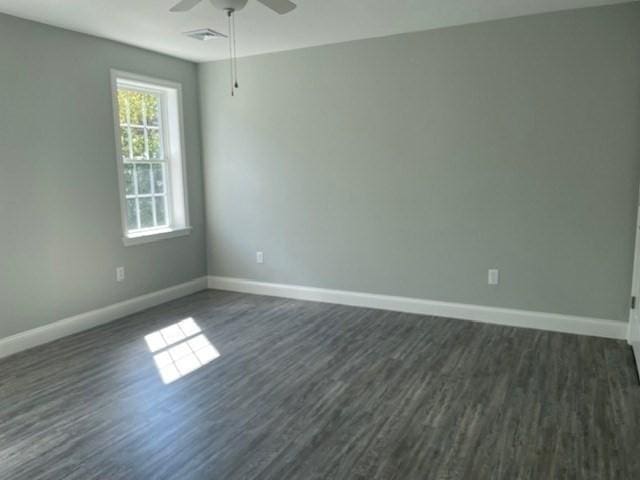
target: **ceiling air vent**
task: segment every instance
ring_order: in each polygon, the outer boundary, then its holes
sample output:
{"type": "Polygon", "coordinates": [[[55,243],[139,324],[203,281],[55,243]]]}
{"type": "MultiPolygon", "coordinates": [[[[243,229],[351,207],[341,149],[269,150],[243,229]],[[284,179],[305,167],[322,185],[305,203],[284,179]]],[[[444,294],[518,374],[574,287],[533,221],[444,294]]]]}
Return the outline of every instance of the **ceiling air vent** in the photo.
{"type": "Polygon", "coordinates": [[[208,28],[203,28],[205,29],[200,29],[188,32],[184,32],[184,35],[198,40],[205,41],[212,40],[218,38],[227,38],[227,36],[221,33],[208,28]]]}

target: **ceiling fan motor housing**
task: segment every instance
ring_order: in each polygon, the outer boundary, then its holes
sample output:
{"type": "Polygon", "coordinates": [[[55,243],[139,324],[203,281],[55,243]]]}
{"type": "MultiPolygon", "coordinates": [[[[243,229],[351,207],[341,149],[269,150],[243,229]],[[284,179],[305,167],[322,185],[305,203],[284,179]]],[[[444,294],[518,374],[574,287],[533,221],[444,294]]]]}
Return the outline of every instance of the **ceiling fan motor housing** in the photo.
{"type": "Polygon", "coordinates": [[[210,0],[213,6],[220,9],[225,10],[239,11],[245,7],[248,1],[249,0],[210,0]]]}

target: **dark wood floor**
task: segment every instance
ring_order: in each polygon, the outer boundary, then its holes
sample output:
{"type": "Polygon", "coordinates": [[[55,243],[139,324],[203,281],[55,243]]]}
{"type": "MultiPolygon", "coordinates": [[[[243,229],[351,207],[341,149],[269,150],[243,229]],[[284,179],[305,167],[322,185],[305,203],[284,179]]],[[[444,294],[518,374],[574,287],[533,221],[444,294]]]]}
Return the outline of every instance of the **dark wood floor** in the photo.
{"type": "Polygon", "coordinates": [[[0,361],[0,478],[13,480],[62,479],[278,479],[640,479],[640,393],[629,348],[624,342],[372,310],[221,292],[203,292],[0,361]],[[191,316],[220,356],[169,384],[163,383],[144,336],[191,316]]]}

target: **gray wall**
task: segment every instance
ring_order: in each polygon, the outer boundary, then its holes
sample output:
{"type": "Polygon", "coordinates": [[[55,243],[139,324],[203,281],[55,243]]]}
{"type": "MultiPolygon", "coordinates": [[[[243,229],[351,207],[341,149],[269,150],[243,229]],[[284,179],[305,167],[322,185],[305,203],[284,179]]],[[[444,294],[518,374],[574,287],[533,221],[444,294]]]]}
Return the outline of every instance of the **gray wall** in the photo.
{"type": "Polygon", "coordinates": [[[187,281],[206,273],[197,72],[194,64],[112,42],[6,16],[0,14],[0,338],[77,314],[187,281]],[[122,243],[110,83],[110,67],[182,82],[184,90],[184,114],[190,211],[194,230],[191,236],[141,246],[124,247],[122,243]],[[114,282],[116,266],[126,266],[127,280],[122,284],[114,282]]]}
{"type": "Polygon", "coordinates": [[[625,320],[630,290],[640,151],[640,3],[535,16],[247,58],[239,61],[240,89],[235,99],[229,96],[227,63],[219,62],[200,66],[207,198],[208,267],[211,274],[286,283],[625,320]],[[487,286],[487,268],[500,268],[501,285],[487,286]],[[265,265],[255,264],[255,250],[265,251],[265,265]]]}

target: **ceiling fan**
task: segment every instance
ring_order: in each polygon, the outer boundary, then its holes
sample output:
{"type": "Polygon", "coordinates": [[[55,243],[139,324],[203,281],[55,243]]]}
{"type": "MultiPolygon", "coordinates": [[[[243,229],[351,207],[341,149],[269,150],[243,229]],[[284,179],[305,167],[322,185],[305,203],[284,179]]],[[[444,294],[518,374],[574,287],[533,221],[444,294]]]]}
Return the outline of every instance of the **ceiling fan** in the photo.
{"type": "MultiPolygon", "coordinates": [[[[288,0],[257,0],[262,4],[279,14],[285,14],[296,8],[295,4],[288,0]]],[[[244,8],[248,2],[248,0],[210,0],[210,1],[214,7],[227,11],[238,11],[244,8]]],[[[203,0],[182,0],[169,10],[172,12],[182,12],[190,10],[203,0]]]]}
{"type": "MultiPolygon", "coordinates": [[[[231,94],[233,97],[238,86],[237,75],[237,64],[236,45],[235,22],[234,12],[244,9],[249,0],[210,0],[211,4],[215,7],[226,12],[228,17],[229,39],[229,52],[231,84],[231,94]]],[[[289,12],[296,8],[296,4],[288,0],[256,0],[277,13],[281,15],[289,12]]],[[[184,12],[192,9],[203,0],[181,0],[169,10],[172,12],[184,12]]]]}

